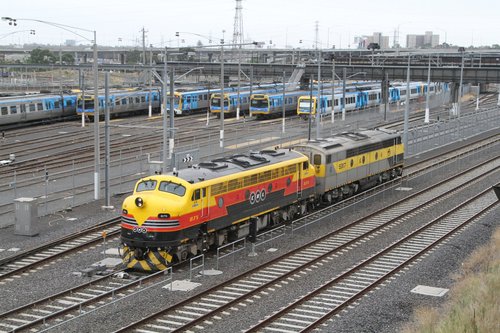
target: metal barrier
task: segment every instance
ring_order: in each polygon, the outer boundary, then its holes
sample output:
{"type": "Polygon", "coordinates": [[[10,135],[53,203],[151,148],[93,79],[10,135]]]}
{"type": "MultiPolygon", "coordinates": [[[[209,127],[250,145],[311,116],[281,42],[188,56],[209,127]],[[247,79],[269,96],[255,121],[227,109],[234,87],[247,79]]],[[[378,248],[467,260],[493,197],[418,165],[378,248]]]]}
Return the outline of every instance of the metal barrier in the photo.
{"type": "Polygon", "coordinates": [[[190,266],[189,277],[189,281],[193,280],[192,279],[192,273],[194,269],[202,268],[203,271],[205,266],[204,254],[200,254],[202,255],[199,255],[190,259],[190,266]],[[198,265],[193,267],[193,262],[198,259],[200,259],[201,257],[201,265],[198,265]]]}
{"type": "MultiPolygon", "coordinates": [[[[220,259],[222,259],[231,255],[233,255],[238,252],[241,251],[246,248],[246,240],[247,239],[243,238],[233,242],[217,248],[217,257],[216,268],[218,271],[219,267],[219,263],[220,259]],[[231,251],[228,253],[221,255],[220,254],[221,250],[223,250],[230,247],[231,247],[231,251]],[[239,243],[243,243],[243,246],[239,248],[234,247],[239,243]]],[[[234,263],[234,256],[233,258],[233,265],[234,263]]]]}
{"type": "Polygon", "coordinates": [[[282,226],[275,228],[260,234],[258,234],[257,239],[253,247],[257,247],[279,238],[285,235],[285,225],[282,225],[282,226]]]}

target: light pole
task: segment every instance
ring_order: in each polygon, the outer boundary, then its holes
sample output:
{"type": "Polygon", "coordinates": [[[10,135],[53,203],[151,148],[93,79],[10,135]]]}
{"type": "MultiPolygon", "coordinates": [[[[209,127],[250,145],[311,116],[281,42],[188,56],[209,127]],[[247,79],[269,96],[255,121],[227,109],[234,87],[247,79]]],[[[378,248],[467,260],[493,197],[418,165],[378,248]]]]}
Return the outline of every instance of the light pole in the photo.
{"type": "Polygon", "coordinates": [[[335,74],[336,76],[335,69],[335,55],[333,52],[332,59],[332,112],[331,123],[334,124],[334,120],[335,102],[335,74]]]}
{"type": "MultiPolygon", "coordinates": [[[[222,38],[220,42],[221,48],[221,79],[220,86],[221,84],[220,93],[220,103],[221,107],[220,116],[220,148],[224,149],[224,38],[222,38]]],[[[223,36],[225,32],[225,30],[224,29],[223,32],[223,36]]],[[[229,106],[229,100],[228,102],[228,108],[229,106]]]]}
{"type": "Polygon", "coordinates": [[[74,31],[75,29],[81,31],[93,33],[93,63],[94,85],[94,145],[94,158],[95,162],[94,167],[94,200],[98,200],[100,197],[100,159],[99,126],[99,108],[98,85],[98,65],[97,52],[96,31],[78,27],[57,23],[35,19],[27,19],[25,18],[17,19],[9,17],[2,17],[1,20],[8,21],[9,25],[17,26],[17,21],[31,21],[46,24],[61,29],[74,34],[88,41],[92,41],[90,39],[74,31]]]}
{"type": "MultiPolygon", "coordinates": [[[[220,148],[224,149],[224,38],[225,30],[222,30],[222,37],[220,40],[220,54],[221,68],[220,91],[220,104],[221,108],[220,115],[220,148]]],[[[257,42],[247,43],[229,44],[226,46],[239,46],[239,55],[238,72],[238,85],[237,118],[239,118],[239,106],[240,100],[239,96],[240,90],[240,84],[241,62],[241,47],[245,45],[259,45],[263,43],[257,42]]],[[[211,38],[199,34],[187,32],[176,32],[176,36],[179,37],[181,33],[185,33],[194,35],[209,39],[209,43],[212,42],[211,38]]],[[[211,45],[209,46],[203,46],[206,47],[212,47],[211,45]]],[[[228,102],[228,108],[229,106],[229,100],[228,102]]],[[[213,45],[214,47],[217,45],[213,45]]]]}
{"type": "Polygon", "coordinates": [[[431,66],[431,57],[429,54],[428,70],[427,85],[426,102],[425,115],[424,119],[424,123],[429,123],[429,115],[430,111],[429,108],[430,90],[430,86],[431,66]]]}
{"type": "Polygon", "coordinates": [[[458,96],[457,113],[457,117],[460,118],[461,110],[462,90],[463,79],[464,61],[464,57],[465,49],[464,47],[460,47],[458,50],[461,54],[461,65],[460,76],[459,91],[458,96]]]}
{"type": "Polygon", "coordinates": [[[406,98],[405,105],[404,124],[403,137],[404,157],[406,158],[408,155],[408,130],[409,116],[410,88],[410,62],[411,56],[410,53],[408,56],[407,73],[406,98]]]}
{"type": "MultiPolygon", "coordinates": [[[[30,30],[24,30],[12,32],[1,35],[0,34],[0,39],[3,39],[11,35],[12,35],[25,32],[29,32],[30,35],[35,35],[36,33],[37,32],[33,29],[28,29],[30,30]]],[[[4,19],[3,17],[2,19],[4,19]]]]}
{"type": "Polygon", "coordinates": [[[319,139],[320,135],[320,127],[321,107],[321,55],[321,49],[318,49],[318,85],[317,89],[318,93],[317,95],[316,116],[316,139],[319,139]]]}

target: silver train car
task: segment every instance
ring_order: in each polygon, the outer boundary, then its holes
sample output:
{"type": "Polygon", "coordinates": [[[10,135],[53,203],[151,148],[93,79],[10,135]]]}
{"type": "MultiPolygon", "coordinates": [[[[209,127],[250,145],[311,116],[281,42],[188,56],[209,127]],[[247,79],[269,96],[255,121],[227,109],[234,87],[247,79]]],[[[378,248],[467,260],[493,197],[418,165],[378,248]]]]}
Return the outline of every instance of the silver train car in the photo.
{"type": "Polygon", "coordinates": [[[73,117],[76,115],[77,93],[65,95],[45,94],[0,98],[0,126],[5,127],[12,125],[19,125],[26,123],[40,121],[54,121],[69,117],[73,117]]]}

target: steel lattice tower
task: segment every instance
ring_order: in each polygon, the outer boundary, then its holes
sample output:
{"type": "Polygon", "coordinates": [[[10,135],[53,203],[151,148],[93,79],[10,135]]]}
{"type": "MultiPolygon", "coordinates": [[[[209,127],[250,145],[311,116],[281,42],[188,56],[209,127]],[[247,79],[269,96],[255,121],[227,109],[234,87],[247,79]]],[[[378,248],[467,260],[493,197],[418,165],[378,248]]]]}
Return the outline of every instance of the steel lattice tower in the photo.
{"type": "Polygon", "coordinates": [[[242,0],[236,0],[236,8],[234,20],[234,25],[233,38],[232,43],[235,45],[232,47],[236,47],[236,44],[240,44],[243,43],[243,27],[242,6],[242,0]]]}

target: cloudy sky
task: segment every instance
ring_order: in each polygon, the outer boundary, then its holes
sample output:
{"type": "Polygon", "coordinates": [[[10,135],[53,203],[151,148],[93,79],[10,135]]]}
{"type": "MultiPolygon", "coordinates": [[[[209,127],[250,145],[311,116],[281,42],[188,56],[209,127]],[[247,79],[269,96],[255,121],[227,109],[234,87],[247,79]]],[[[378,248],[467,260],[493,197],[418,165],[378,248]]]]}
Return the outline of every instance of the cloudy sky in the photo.
{"type": "MultiPolygon", "coordinates": [[[[414,1],[360,0],[355,1],[319,0],[242,0],[243,34],[247,41],[264,41],[267,48],[272,40],[273,47],[313,47],[316,36],[316,22],[318,22],[318,38],[321,47],[355,48],[354,36],[369,35],[376,31],[388,36],[391,47],[399,29],[399,40],[402,45],[406,44],[406,34],[423,34],[426,30],[440,35],[440,43],[445,42],[460,46],[500,44],[500,0],[424,0],[414,1]]],[[[98,45],[142,45],[142,28],[146,30],[146,43],[158,46],[183,46],[194,45],[199,41],[208,45],[208,38],[200,37],[195,34],[213,38],[214,43],[224,35],[227,44],[232,40],[236,2],[232,0],[146,0],[141,1],[119,0],[84,0],[80,1],[62,0],[2,0],[0,15],[20,19],[33,19],[63,24],[96,31],[98,45]],[[174,36],[177,31],[181,32],[179,37],[174,36]]],[[[18,20],[17,26],[11,26],[5,21],[0,21],[0,44],[41,43],[64,44],[66,40],[71,39],[88,43],[85,39],[92,39],[92,33],[76,30],[81,36],[49,25],[27,20],[18,20]],[[30,35],[30,29],[35,29],[36,35],[30,35]],[[7,36],[10,32],[19,32],[7,36]]]]}

